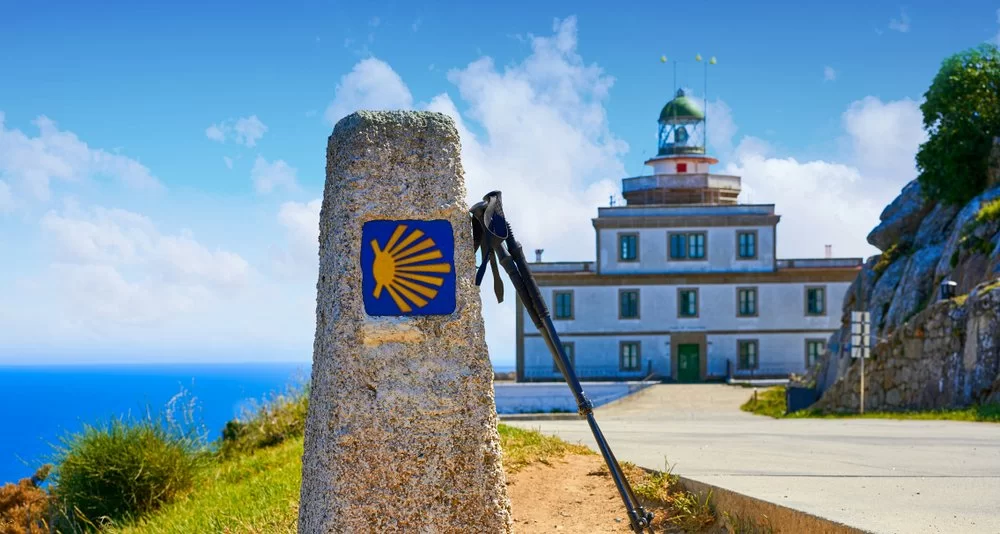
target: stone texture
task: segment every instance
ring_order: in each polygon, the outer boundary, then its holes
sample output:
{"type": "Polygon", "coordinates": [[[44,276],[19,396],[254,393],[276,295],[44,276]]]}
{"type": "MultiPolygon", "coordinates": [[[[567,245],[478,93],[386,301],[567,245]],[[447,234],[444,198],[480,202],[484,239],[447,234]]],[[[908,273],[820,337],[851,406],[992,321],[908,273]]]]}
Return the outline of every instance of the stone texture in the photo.
{"type": "Polygon", "coordinates": [[[475,263],[457,131],[451,119],[440,113],[394,112],[358,112],[339,121],[328,141],[326,182],[320,221],[320,265],[317,289],[317,317],[310,404],[306,428],[299,524],[301,533],[365,532],[504,533],[512,530],[510,505],[502,468],[490,363],[485,342],[479,288],[474,285],[475,263]],[[448,219],[454,228],[457,305],[455,312],[445,316],[371,317],[365,314],[361,291],[360,253],[362,224],[372,219],[448,219]]]}
{"type": "Polygon", "coordinates": [[[945,243],[941,257],[935,271],[935,278],[940,280],[949,275],[953,269],[951,262],[952,255],[958,250],[959,244],[965,225],[974,218],[983,204],[1000,197],[1000,187],[988,190],[976,197],[962,208],[954,218],[949,236],[945,243]]]}
{"type": "Polygon", "coordinates": [[[940,203],[936,203],[934,207],[925,217],[921,223],[914,240],[918,244],[936,244],[941,243],[948,239],[951,225],[959,211],[959,207],[954,205],[940,203]]]}
{"type": "Polygon", "coordinates": [[[880,215],[881,222],[867,237],[868,242],[882,251],[901,241],[912,240],[913,236],[918,229],[923,218],[933,205],[924,199],[921,187],[917,180],[913,180],[904,187],[899,195],[880,215]]]}
{"type": "MultiPolygon", "coordinates": [[[[874,286],[868,301],[868,309],[871,315],[872,327],[876,334],[880,336],[885,325],[885,318],[890,308],[894,296],[908,264],[907,258],[903,257],[890,264],[879,277],[874,286]]],[[[849,322],[849,313],[846,314],[849,322]]]]}
{"type": "Polygon", "coordinates": [[[933,295],[935,284],[935,269],[942,253],[943,245],[937,244],[921,248],[908,256],[906,266],[885,317],[883,332],[892,331],[924,306],[933,295]]]}
{"type": "MultiPolygon", "coordinates": [[[[1000,284],[999,280],[977,286],[965,299],[943,301],[930,306],[892,333],[873,350],[873,358],[865,363],[866,410],[904,410],[962,407],[975,403],[1000,399],[1000,284]]],[[[815,407],[827,411],[857,411],[860,397],[860,364],[852,360],[838,380],[827,388],[815,407]]]]}

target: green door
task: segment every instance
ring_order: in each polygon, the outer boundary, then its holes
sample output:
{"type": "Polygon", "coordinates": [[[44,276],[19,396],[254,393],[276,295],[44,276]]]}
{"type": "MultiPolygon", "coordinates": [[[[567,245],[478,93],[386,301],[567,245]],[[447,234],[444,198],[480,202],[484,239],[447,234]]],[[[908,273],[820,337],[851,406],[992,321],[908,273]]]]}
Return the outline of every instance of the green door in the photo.
{"type": "Polygon", "coordinates": [[[680,382],[696,382],[700,380],[700,369],[699,344],[680,344],[678,347],[678,363],[677,380],[680,382]]]}

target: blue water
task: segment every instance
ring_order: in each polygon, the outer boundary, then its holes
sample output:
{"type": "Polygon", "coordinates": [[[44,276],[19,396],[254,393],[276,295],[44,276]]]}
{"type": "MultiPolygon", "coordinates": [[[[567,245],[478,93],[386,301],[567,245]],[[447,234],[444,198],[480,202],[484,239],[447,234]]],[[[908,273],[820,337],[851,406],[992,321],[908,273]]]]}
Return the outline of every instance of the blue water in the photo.
{"type": "MultiPolygon", "coordinates": [[[[196,399],[198,421],[212,440],[218,438],[226,422],[238,416],[249,403],[309,380],[310,363],[296,363],[42,366],[0,366],[0,484],[30,476],[54,452],[52,447],[65,433],[78,431],[84,423],[92,424],[128,414],[141,415],[149,408],[155,413],[161,411],[172,397],[185,390],[185,399],[196,399]]],[[[514,366],[496,365],[498,371],[513,371],[514,366]]]]}
{"type": "Polygon", "coordinates": [[[162,411],[168,401],[184,389],[187,393],[186,399],[195,398],[198,409],[195,414],[210,439],[216,439],[227,421],[235,418],[248,403],[309,380],[310,363],[254,363],[250,364],[203,364],[0,367],[0,484],[29,476],[53,453],[52,447],[65,433],[79,430],[84,422],[91,424],[127,414],[142,415],[148,406],[154,413],[162,411]]]}

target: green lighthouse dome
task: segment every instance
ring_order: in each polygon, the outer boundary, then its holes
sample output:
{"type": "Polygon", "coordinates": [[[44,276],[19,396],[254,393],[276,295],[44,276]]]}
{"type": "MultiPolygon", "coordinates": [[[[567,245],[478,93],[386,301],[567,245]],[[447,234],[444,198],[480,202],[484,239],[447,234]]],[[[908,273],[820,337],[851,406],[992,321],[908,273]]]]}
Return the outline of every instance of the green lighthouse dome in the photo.
{"type": "Polygon", "coordinates": [[[704,113],[696,103],[684,93],[683,89],[679,89],[674,99],[670,100],[662,109],[658,121],[661,124],[678,123],[689,123],[704,120],[705,116],[704,113]]]}

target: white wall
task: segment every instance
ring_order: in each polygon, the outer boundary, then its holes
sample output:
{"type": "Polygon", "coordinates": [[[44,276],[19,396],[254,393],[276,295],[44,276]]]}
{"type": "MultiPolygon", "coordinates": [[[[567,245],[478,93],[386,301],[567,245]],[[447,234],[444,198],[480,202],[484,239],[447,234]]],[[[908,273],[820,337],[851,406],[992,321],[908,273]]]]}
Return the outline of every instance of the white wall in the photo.
{"type": "MultiPolygon", "coordinates": [[[[825,329],[833,330],[839,327],[843,299],[850,282],[822,283],[722,284],[683,286],[667,285],[611,286],[543,286],[541,290],[551,313],[558,332],[665,331],[700,329],[717,330],[756,330],[825,329]],[[678,318],[677,313],[678,288],[698,287],[699,296],[699,316],[695,318],[678,318]],[[737,317],[737,287],[756,287],[758,295],[758,317],[737,317]],[[806,316],[805,311],[805,288],[817,286],[826,286],[826,314],[822,316],[806,316]],[[619,319],[619,289],[634,289],[639,291],[640,319],[619,319]],[[574,295],[574,320],[555,320],[553,293],[562,290],[572,290],[574,295]]],[[[524,323],[534,329],[533,324],[525,311],[524,323]]]]}
{"type": "Polygon", "coordinates": [[[624,273],[709,272],[729,272],[770,271],[774,270],[774,226],[768,226],[661,228],[605,228],[598,230],[599,239],[598,260],[601,274],[624,273]],[[706,232],[706,260],[668,260],[668,234],[676,232],[706,232]],[[618,234],[637,233],[639,237],[639,262],[618,262],[618,234]],[[737,259],[737,231],[757,230],[757,260],[737,259]]]}
{"type": "MultiPolygon", "coordinates": [[[[650,363],[658,374],[671,375],[670,332],[687,331],[705,331],[707,335],[707,374],[719,376],[726,374],[726,360],[732,360],[735,370],[738,339],[757,339],[761,373],[803,372],[805,368],[805,343],[807,339],[826,339],[839,325],[842,302],[850,282],[831,283],[716,284],[699,286],[699,316],[695,318],[677,318],[677,288],[690,286],[661,285],[636,286],[640,293],[640,319],[618,319],[618,291],[629,286],[543,286],[541,290],[552,314],[554,291],[572,289],[574,293],[574,320],[552,320],[563,342],[574,342],[576,365],[584,376],[607,376],[619,367],[619,341],[641,341],[641,372],[619,374],[630,377],[645,376],[650,363]],[[758,291],[758,316],[746,318],[736,316],[736,287],[756,287],[758,291]],[[826,315],[808,317],[805,312],[805,289],[814,286],[826,286],[826,315]]],[[[524,365],[527,376],[559,375],[551,371],[552,357],[540,336],[524,336],[524,365]]],[[[538,333],[523,309],[526,334],[538,333]]]]}
{"type": "MultiPolygon", "coordinates": [[[[634,379],[646,377],[650,362],[654,372],[661,376],[671,376],[670,335],[652,335],[632,336],[611,333],[601,336],[561,336],[561,341],[575,343],[575,366],[578,376],[589,378],[618,376],[634,379]],[[620,341],[637,341],[641,343],[642,369],[637,372],[618,372],[620,341]]],[[[738,341],[743,340],[756,340],[758,344],[758,374],[774,374],[803,373],[805,369],[806,340],[828,341],[829,334],[811,333],[748,333],[744,334],[707,334],[707,374],[711,376],[725,376],[727,369],[727,360],[732,362],[732,370],[737,373],[738,361],[738,341]]],[[[525,374],[527,378],[560,377],[560,372],[553,370],[552,357],[541,337],[531,336],[525,338],[525,374]]]]}

